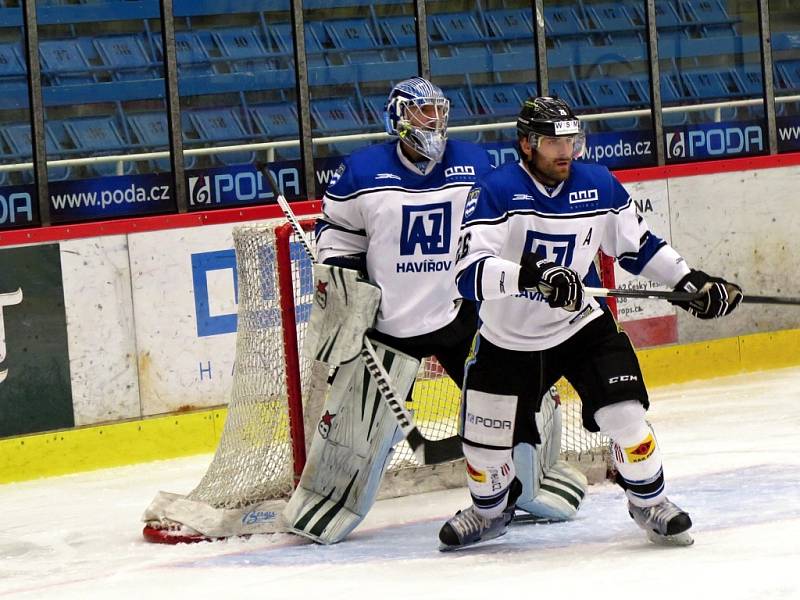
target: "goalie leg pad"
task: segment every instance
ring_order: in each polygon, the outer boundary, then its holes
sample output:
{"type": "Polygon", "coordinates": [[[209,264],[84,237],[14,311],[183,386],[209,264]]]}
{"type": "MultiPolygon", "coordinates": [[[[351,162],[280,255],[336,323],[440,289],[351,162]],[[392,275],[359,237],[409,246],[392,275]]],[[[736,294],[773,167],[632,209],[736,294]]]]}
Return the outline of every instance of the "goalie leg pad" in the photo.
{"type": "Polygon", "coordinates": [[[602,408],[595,413],[595,419],[602,432],[612,438],[612,455],[618,474],[617,481],[625,491],[631,503],[640,507],[649,507],[661,503],[666,497],[661,454],[653,430],[646,420],[644,407],[635,399],[602,408]]]}
{"type": "Polygon", "coordinates": [[[313,270],[315,286],[314,297],[303,350],[304,356],[309,360],[318,360],[335,366],[350,361],[360,353],[366,331],[374,325],[381,298],[381,290],[375,285],[362,279],[356,270],[314,263],[313,270]]]}
{"type": "MultiPolygon", "coordinates": [[[[360,359],[341,365],[335,376],[313,439],[310,452],[298,486],[284,510],[283,517],[292,531],[321,543],[330,544],[344,539],[363,519],[375,501],[384,470],[390,458],[398,427],[396,419],[384,401],[377,387],[360,359]]],[[[419,365],[417,360],[377,342],[373,345],[401,397],[405,397],[413,385],[419,365]]]]}
{"type": "Polygon", "coordinates": [[[520,443],[515,446],[513,458],[517,475],[522,484],[522,492],[517,502],[517,508],[525,511],[538,518],[556,521],[566,520],[574,516],[585,497],[588,482],[581,472],[560,460],[560,450],[562,425],[560,401],[556,389],[551,387],[543,396],[539,411],[534,415],[540,436],[541,444],[520,443]]]}

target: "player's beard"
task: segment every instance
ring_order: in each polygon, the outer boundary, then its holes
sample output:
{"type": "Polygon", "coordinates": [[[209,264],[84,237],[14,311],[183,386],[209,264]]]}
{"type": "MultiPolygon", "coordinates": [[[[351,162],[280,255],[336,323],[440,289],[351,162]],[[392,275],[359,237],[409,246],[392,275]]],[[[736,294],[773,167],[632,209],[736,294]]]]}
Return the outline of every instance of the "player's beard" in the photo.
{"type": "Polygon", "coordinates": [[[541,156],[534,153],[531,159],[526,160],[526,165],[533,176],[544,185],[551,186],[556,186],[567,179],[570,173],[572,158],[560,157],[553,159],[548,159],[541,156]]]}

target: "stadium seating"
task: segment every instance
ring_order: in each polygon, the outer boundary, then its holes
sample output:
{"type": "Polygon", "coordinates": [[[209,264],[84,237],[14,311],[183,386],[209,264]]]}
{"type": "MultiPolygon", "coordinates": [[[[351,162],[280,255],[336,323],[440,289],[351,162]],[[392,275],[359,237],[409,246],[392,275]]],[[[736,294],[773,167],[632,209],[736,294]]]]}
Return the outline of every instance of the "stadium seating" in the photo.
{"type": "Polygon", "coordinates": [[[26,75],[25,62],[19,53],[20,49],[16,44],[0,44],[0,83],[4,86],[10,84],[26,82],[25,75],[26,75]]]}
{"type": "MultiPolygon", "coordinates": [[[[193,109],[189,111],[189,120],[200,140],[210,146],[231,145],[252,141],[257,137],[248,132],[237,114],[237,110],[231,106],[224,108],[213,108],[193,109]]],[[[232,153],[221,153],[215,156],[223,164],[232,165],[252,163],[255,159],[255,152],[236,152],[232,153]]]]}
{"type": "MultiPolygon", "coordinates": [[[[167,114],[163,111],[155,112],[133,113],[127,115],[127,120],[130,127],[144,151],[161,151],[169,149],[169,138],[167,114]]],[[[171,165],[168,158],[152,160],[153,171],[171,171],[171,165]]],[[[195,156],[188,155],[184,157],[184,165],[187,170],[194,167],[196,160],[195,156]]],[[[185,112],[182,116],[182,129],[186,140],[185,132],[190,129],[188,116],[185,112]]]]}
{"type": "MultiPolygon", "coordinates": [[[[32,137],[29,123],[15,123],[2,126],[0,131],[12,153],[6,157],[11,162],[23,162],[32,160],[32,137]]],[[[45,130],[46,152],[49,159],[63,158],[61,149],[49,125],[45,123],[45,130]]],[[[67,180],[71,175],[71,169],[67,167],[55,167],[48,170],[48,178],[52,181],[67,180]]],[[[23,182],[30,184],[33,180],[33,170],[21,171],[23,182]]]]}
{"type": "Polygon", "coordinates": [[[116,35],[114,36],[101,36],[93,39],[93,43],[104,63],[111,71],[115,80],[132,80],[147,79],[159,76],[158,64],[148,56],[141,38],[133,35],[116,35]]]}
{"type": "Polygon", "coordinates": [[[86,44],[82,44],[79,40],[69,39],[67,40],[40,40],[39,51],[42,64],[42,72],[45,77],[45,84],[58,85],[76,85],[96,82],[97,78],[86,54],[86,44]]]}
{"type": "Polygon", "coordinates": [[[506,84],[495,85],[475,88],[474,92],[482,112],[488,115],[499,118],[515,118],[519,112],[523,100],[519,97],[516,86],[506,84]]]}
{"type": "Polygon", "coordinates": [[[251,28],[222,28],[209,31],[216,46],[223,57],[227,58],[230,69],[234,72],[252,72],[265,67],[269,54],[256,31],[251,28]]]}
{"type": "MultiPolygon", "coordinates": [[[[70,139],[73,146],[84,156],[95,156],[107,154],[123,154],[129,151],[129,145],[124,139],[113,117],[104,116],[71,119],[63,122],[63,126],[70,139]]],[[[100,176],[110,176],[118,174],[116,163],[99,163],[88,166],[89,170],[100,176]]],[[[123,174],[128,174],[132,172],[134,165],[130,162],[123,162],[123,174]]]]}
{"type": "Polygon", "coordinates": [[[501,9],[503,10],[486,11],[483,15],[488,26],[487,29],[492,37],[513,40],[523,40],[532,41],[533,29],[532,30],[531,11],[524,9],[501,9]]]}
{"type": "MultiPolygon", "coordinates": [[[[190,31],[175,32],[176,58],[178,66],[179,77],[188,77],[199,76],[206,77],[216,75],[208,50],[196,32],[190,31]]],[[[163,55],[161,35],[153,35],[152,40],[158,51],[160,60],[163,55]]]]}

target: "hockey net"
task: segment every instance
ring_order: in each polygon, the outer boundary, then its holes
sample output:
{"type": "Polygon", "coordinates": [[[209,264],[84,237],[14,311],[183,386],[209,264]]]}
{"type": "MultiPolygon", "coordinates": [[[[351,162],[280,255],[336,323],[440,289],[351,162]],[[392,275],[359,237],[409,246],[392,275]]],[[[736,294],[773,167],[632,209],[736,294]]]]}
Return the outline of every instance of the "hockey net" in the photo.
{"type": "MultiPolygon", "coordinates": [[[[238,318],[233,388],[222,436],[209,468],[197,486],[186,496],[160,492],[144,514],[146,540],[162,543],[190,542],[281,530],[278,515],[302,472],[307,448],[321,414],[328,374],[327,366],[300,357],[314,292],[311,261],[293,234],[289,223],[235,227],[233,236],[237,259],[238,281],[238,318]]],[[[434,358],[422,361],[409,406],[419,429],[427,439],[442,439],[456,435],[459,401],[459,388],[447,377],[434,358]]],[[[611,464],[607,438],[587,432],[581,425],[580,401],[574,390],[563,380],[557,384],[562,406],[562,458],[581,469],[593,483],[605,479],[611,464]]],[[[379,497],[397,496],[465,485],[463,461],[421,467],[404,441],[395,448],[379,497]]],[[[301,222],[313,243],[313,219],[301,222]]]]}

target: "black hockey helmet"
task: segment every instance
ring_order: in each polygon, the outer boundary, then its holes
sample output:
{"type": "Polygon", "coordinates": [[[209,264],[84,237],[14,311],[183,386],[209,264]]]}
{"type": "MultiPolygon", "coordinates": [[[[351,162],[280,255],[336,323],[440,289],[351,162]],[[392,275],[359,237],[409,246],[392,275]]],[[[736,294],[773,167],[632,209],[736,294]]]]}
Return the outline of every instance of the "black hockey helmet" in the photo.
{"type": "Polygon", "coordinates": [[[566,102],[558,97],[548,97],[530,97],[524,102],[517,119],[516,125],[518,137],[528,139],[534,148],[538,148],[538,137],[557,137],[574,136],[575,159],[582,155],[585,144],[585,135],[580,121],[566,102]]]}

